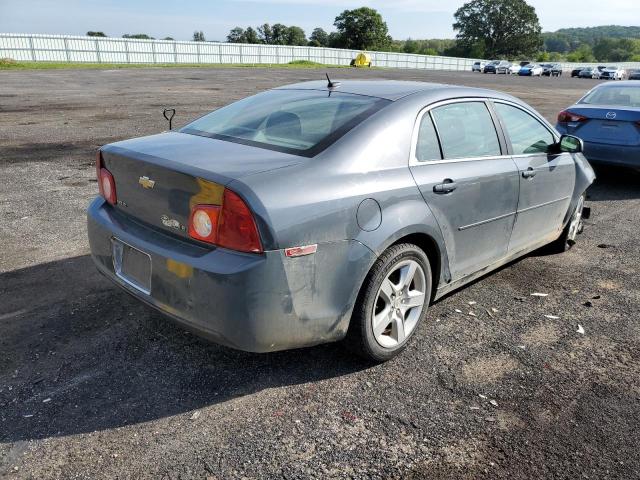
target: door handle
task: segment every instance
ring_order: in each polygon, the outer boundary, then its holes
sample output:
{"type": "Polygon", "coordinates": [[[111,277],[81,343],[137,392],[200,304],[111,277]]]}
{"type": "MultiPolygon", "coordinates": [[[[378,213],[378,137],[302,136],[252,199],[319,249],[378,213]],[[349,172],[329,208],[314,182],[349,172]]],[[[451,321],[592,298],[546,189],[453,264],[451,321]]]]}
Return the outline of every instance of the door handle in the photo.
{"type": "Polygon", "coordinates": [[[525,178],[533,178],[536,174],[538,172],[531,167],[530,166],[527,170],[522,172],[522,177],[525,178]]]}
{"type": "Polygon", "coordinates": [[[444,183],[434,185],[433,189],[434,193],[442,194],[446,194],[454,191],[457,187],[456,183],[451,179],[446,179],[442,182],[444,183]]]}

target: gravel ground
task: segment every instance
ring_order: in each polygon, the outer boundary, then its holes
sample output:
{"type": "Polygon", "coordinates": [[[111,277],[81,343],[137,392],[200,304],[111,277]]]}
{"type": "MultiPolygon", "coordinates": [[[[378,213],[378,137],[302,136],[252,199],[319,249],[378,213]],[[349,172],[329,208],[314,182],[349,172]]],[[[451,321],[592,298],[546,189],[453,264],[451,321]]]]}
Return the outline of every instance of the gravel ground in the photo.
{"type": "MultiPolygon", "coordinates": [[[[136,302],[97,274],[88,255],[84,211],[96,191],[94,157],[97,146],[123,138],[154,133],[167,127],[160,110],[165,106],[176,106],[178,125],[216,107],[272,86],[322,77],[322,70],[247,69],[169,69],[0,72],[0,431],[0,477],[5,478],[376,478],[568,478],[640,478],[640,379],[639,272],[640,179],[626,171],[601,171],[588,196],[593,213],[576,247],[562,255],[533,254],[437,302],[403,356],[376,367],[349,356],[338,344],[265,355],[246,354],[208,343],[168,323],[160,314],[136,302]]],[[[552,120],[558,110],[579,98],[594,82],[567,78],[545,79],[414,71],[334,70],[335,77],[377,77],[447,82],[505,90],[523,98],[552,120]]]]}

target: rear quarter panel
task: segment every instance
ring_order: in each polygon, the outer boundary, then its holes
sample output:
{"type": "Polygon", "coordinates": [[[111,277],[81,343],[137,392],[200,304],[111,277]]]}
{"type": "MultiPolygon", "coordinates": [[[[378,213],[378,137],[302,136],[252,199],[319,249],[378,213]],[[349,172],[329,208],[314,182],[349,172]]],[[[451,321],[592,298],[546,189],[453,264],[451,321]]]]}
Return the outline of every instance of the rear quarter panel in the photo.
{"type": "MultiPolygon", "coordinates": [[[[421,195],[408,167],[412,131],[418,112],[425,104],[417,100],[414,104],[397,102],[386,107],[380,112],[361,124],[323,153],[302,164],[238,179],[229,185],[249,200],[254,210],[269,226],[275,248],[328,243],[352,240],[367,247],[374,254],[370,263],[389,246],[404,236],[417,233],[427,234],[438,246],[442,270],[448,272],[446,250],[439,227],[421,195]]],[[[356,282],[359,289],[364,276],[356,282]]]]}

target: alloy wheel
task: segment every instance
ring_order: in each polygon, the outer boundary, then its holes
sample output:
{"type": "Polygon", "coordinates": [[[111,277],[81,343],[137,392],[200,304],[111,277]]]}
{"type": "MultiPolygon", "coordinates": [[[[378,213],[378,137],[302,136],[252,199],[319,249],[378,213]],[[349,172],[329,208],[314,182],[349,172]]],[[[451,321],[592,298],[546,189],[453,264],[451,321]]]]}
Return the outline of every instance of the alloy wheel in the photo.
{"type": "Polygon", "coordinates": [[[567,236],[567,242],[574,245],[577,234],[581,233],[583,228],[583,220],[582,215],[584,204],[584,196],[581,196],[578,201],[576,208],[570,222],[570,224],[567,236]]]}
{"type": "Polygon", "coordinates": [[[425,292],[426,288],[426,279],[424,271],[420,264],[415,260],[407,259],[396,264],[386,276],[381,285],[376,296],[371,322],[374,338],[379,345],[385,348],[394,348],[402,344],[411,334],[417,325],[427,300],[425,292]]]}

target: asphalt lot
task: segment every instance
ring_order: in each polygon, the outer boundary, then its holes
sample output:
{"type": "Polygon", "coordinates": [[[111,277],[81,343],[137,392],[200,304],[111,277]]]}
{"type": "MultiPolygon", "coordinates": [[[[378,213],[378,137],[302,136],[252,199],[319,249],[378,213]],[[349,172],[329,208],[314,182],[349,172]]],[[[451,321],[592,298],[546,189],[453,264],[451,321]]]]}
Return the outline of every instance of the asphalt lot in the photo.
{"type": "MultiPolygon", "coordinates": [[[[0,467],[0,478],[437,478],[640,478],[640,239],[640,177],[621,171],[602,171],[588,195],[593,214],[575,248],[563,255],[533,254],[437,302],[404,355],[384,365],[372,366],[352,357],[337,344],[266,355],[242,353],[208,343],[168,323],[162,316],[128,297],[96,273],[88,254],[84,210],[96,191],[94,160],[96,147],[115,140],[159,132],[167,127],[160,110],[165,106],[177,107],[176,125],[248,94],[289,82],[321,78],[323,70],[259,69],[171,69],[12,71],[0,72],[0,467]]],[[[560,109],[576,101],[595,81],[574,79],[524,78],[463,73],[340,69],[332,76],[408,79],[490,87],[518,95],[552,120],[560,109]]]]}

